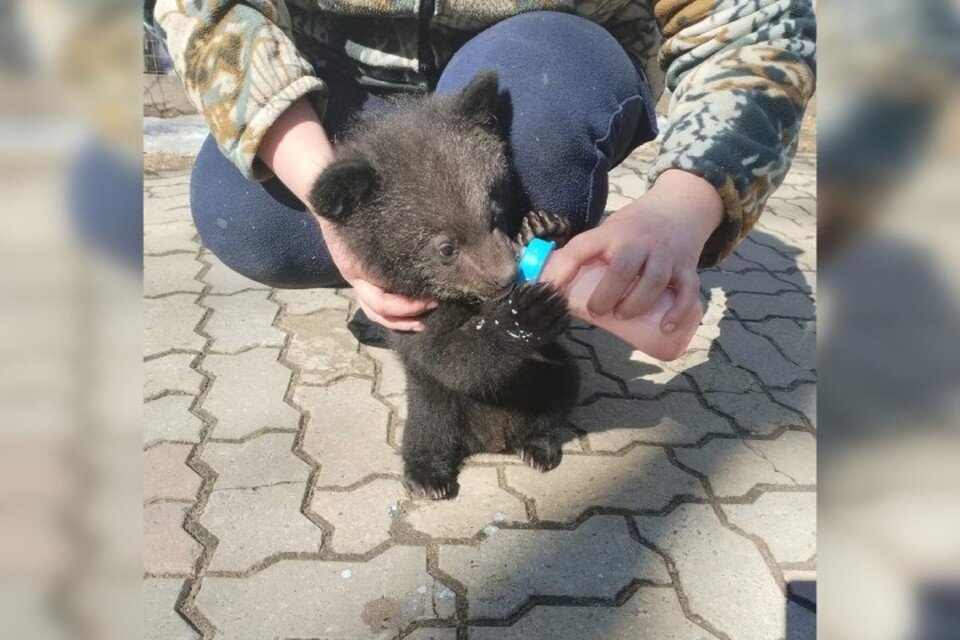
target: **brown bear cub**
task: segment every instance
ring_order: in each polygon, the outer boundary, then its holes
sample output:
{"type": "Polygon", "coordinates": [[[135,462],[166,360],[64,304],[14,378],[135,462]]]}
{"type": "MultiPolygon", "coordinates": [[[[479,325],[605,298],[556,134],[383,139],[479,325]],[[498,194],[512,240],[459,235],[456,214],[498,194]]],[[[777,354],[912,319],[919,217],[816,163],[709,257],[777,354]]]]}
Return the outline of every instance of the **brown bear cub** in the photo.
{"type": "MultiPolygon", "coordinates": [[[[556,467],[562,458],[560,431],[577,400],[580,372],[570,355],[556,340],[570,324],[565,298],[547,285],[515,286],[517,245],[500,229],[514,190],[505,144],[497,125],[498,85],[496,73],[485,72],[457,94],[431,96],[402,103],[382,117],[359,123],[338,143],[338,158],[318,179],[310,195],[313,209],[337,224],[344,241],[387,290],[408,296],[436,298],[440,305],[425,317],[423,332],[391,332],[390,342],[403,362],[407,378],[408,414],[402,446],[406,483],[415,496],[440,499],[456,496],[458,471],[465,457],[478,452],[517,452],[526,463],[542,472],[556,467]]],[[[524,222],[522,236],[565,233],[567,228],[560,218],[531,213],[524,222]]]]}

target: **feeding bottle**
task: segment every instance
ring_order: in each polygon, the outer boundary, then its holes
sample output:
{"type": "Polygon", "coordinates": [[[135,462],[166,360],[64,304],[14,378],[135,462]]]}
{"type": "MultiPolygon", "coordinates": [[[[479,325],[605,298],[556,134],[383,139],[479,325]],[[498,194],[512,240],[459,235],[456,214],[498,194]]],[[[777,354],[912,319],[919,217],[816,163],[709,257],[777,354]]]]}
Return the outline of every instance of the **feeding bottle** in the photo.
{"type": "MultiPolygon", "coordinates": [[[[587,302],[606,272],[607,266],[604,262],[594,262],[580,268],[577,274],[565,289],[571,314],[606,330],[640,350],[662,361],[674,360],[684,353],[698,327],[703,314],[703,307],[697,299],[698,312],[668,333],[663,332],[660,327],[663,317],[672,306],[676,297],[674,290],[668,286],[643,315],[629,319],[618,319],[612,312],[600,317],[593,317],[587,309],[587,302]]],[[[549,260],[565,260],[562,252],[552,253],[556,242],[534,238],[525,248],[518,261],[518,282],[536,283],[549,260]]]]}

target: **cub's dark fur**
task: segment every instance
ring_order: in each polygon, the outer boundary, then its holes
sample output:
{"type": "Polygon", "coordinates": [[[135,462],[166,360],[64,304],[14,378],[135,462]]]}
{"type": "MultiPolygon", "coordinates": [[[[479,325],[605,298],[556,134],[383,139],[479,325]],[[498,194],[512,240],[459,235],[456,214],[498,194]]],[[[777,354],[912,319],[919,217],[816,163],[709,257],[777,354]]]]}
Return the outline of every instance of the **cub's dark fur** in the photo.
{"type": "Polygon", "coordinates": [[[409,407],[402,447],[406,482],[415,495],[437,499],[451,497],[458,491],[457,474],[465,456],[479,452],[515,451],[530,465],[544,472],[555,467],[561,460],[560,429],[578,397],[579,372],[572,358],[556,340],[570,322],[564,297],[546,285],[515,287],[515,247],[498,225],[511,202],[512,185],[505,144],[497,128],[498,79],[494,73],[483,73],[456,95],[426,97],[401,105],[386,115],[358,125],[338,145],[338,161],[329,166],[314,186],[311,198],[314,209],[337,224],[346,243],[387,289],[404,295],[437,298],[440,305],[424,319],[426,330],[416,333],[393,332],[390,340],[405,366],[409,407]]]}

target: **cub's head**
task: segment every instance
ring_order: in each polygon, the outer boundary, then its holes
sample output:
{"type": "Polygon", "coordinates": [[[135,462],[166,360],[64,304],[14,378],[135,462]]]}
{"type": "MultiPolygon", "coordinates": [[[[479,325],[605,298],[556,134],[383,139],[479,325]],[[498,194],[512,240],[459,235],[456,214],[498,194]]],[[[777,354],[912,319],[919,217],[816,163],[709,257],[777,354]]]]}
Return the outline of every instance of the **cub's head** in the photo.
{"type": "Polygon", "coordinates": [[[401,104],[388,113],[358,125],[338,147],[338,160],[328,166],[312,188],[311,207],[320,215],[336,224],[344,240],[364,265],[392,291],[407,295],[436,297],[442,299],[490,299],[507,292],[515,280],[515,255],[511,242],[502,230],[503,216],[511,205],[512,188],[505,145],[498,129],[498,81],[494,71],[479,74],[467,87],[453,95],[435,95],[401,104]]]}

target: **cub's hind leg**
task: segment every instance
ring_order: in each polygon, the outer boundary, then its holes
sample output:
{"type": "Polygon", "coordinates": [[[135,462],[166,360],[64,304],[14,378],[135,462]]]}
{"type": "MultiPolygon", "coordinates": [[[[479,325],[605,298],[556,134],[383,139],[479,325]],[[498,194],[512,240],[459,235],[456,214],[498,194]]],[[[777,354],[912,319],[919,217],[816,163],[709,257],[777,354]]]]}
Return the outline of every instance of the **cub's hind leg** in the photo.
{"type": "Polygon", "coordinates": [[[561,414],[546,414],[535,417],[532,429],[515,448],[521,459],[529,466],[541,472],[550,471],[559,465],[562,459],[561,426],[562,418],[561,414]]]}
{"type": "Polygon", "coordinates": [[[415,498],[424,498],[436,500],[452,498],[456,496],[459,489],[457,478],[463,457],[460,436],[460,411],[456,398],[448,391],[431,381],[412,375],[408,374],[408,417],[403,435],[402,450],[405,483],[415,498]]]}

